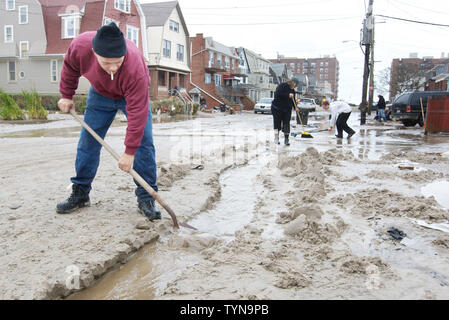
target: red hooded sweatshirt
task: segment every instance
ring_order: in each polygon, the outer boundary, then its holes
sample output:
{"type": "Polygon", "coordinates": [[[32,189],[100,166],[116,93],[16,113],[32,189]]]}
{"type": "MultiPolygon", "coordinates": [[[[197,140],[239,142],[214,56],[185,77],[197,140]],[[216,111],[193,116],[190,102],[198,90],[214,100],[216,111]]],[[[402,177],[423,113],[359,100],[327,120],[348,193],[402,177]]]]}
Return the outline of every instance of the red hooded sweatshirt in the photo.
{"type": "Polygon", "coordinates": [[[150,75],[142,54],[132,41],[126,39],[127,50],[122,64],[112,80],[110,75],[102,69],[97,60],[92,49],[92,40],[97,32],[85,32],[73,39],[66,54],[61,74],[60,89],[63,98],[72,99],[78,86],[80,76],[87,78],[94,89],[100,94],[106,97],[114,99],[120,99],[125,98],[128,123],[124,145],[126,146],[125,153],[131,155],[135,155],[137,149],[140,145],[143,135],[148,115],[150,75]]]}

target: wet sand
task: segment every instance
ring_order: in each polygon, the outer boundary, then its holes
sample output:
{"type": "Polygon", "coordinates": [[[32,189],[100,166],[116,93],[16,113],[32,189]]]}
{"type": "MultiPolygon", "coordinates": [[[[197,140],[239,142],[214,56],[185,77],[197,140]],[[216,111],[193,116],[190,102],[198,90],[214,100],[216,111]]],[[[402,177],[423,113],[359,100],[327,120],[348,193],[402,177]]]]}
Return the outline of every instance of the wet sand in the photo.
{"type": "MultiPolygon", "coordinates": [[[[449,273],[446,268],[449,257],[449,238],[447,233],[417,224],[416,219],[432,224],[448,222],[449,211],[442,200],[446,196],[434,193],[431,184],[443,185],[449,181],[449,159],[441,155],[449,150],[447,136],[424,137],[420,128],[404,128],[395,122],[382,125],[370,122],[360,129],[356,113],[352,115],[350,124],[359,132],[350,140],[337,140],[328,132],[314,133],[314,139],[291,138],[291,147],[272,144],[271,116],[244,114],[229,116],[217,113],[212,117],[173,123],[154,123],[154,130],[161,195],[182,221],[186,220],[200,230],[182,229],[174,233],[170,218],[164,211],[162,221],[150,223],[137,213],[132,179],[117,169],[114,161],[104,151],[91,194],[92,206],[77,213],[61,216],[54,212],[55,204],[68,196],[66,188],[73,173],[77,137],[52,131],[53,136],[1,138],[0,147],[5,164],[0,168],[2,211],[1,222],[2,246],[0,298],[6,299],[172,299],[448,299],[449,273]],[[393,226],[407,235],[404,240],[395,240],[388,232],[393,226]],[[405,162],[415,168],[406,172],[398,167],[405,162]]],[[[106,141],[122,153],[125,124],[111,128],[106,141]]],[[[310,128],[321,126],[324,116],[309,119],[310,128]]],[[[70,120],[59,120],[61,130],[74,127],[70,120]]],[[[11,128],[0,127],[6,132],[12,132],[11,128]]]]}

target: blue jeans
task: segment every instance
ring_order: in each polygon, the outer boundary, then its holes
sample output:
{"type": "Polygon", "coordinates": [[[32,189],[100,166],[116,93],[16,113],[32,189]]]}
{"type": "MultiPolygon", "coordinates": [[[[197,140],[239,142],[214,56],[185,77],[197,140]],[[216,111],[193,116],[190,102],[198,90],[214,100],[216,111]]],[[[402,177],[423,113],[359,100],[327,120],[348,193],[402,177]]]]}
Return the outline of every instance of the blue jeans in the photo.
{"type": "Polygon", "coordinates": [[[378,121],[380,121],[381,123],[382,119],[383,118],[385,122],[387,121],[386,118],[386,114],[385,109],[383,109],[379,108],[378,111],[378,121]]]}
{"type": "MultiPolygon", "coordinates": [[[[91,86],[88,96],[84,116],[84,120],[103,140],[114,119],[116,114],[119,109],[127,116],[125,99],[114,99],[105,97],[97,93],[91,86]]],[[[91,184],[94,179],[99,165],[101,145],[82,127],[80,138],[78,143],[76,161],[75,165],[76,171],[76,176],[71,178],[72,183],[79,185],[84,192],[88,193],[91,188],[91,184]]],[[[157,193],[158,189],[156,184],[157,172],[155,158],[155,150],[153,142],[152,129],[152,118],[151,109],[149,103],[149,111],[146,125],[140,147],[138,148],[134,159],[133,168],[157,193]]],[[[144,201],[152,199],[151,195],[134,180],[137,186],[135,193],[140,201],[144,201]]]]}

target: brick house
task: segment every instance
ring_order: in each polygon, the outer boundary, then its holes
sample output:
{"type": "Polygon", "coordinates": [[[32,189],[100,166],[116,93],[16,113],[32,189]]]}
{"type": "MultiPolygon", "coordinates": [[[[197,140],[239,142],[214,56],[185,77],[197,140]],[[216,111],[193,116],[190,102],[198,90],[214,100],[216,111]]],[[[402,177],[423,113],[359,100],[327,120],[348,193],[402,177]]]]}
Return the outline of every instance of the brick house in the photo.
{"type": "Polygon", "coordinates": [[[228,47],[216,41],[211,37],[204,37],[203,34],[198,34],[194,37],[190,37],[190,41],[192,53],[191,62],[192,75],[189,88],[189,92],[196,102],[201,94],[206,100],[208,109],[212,108],[221,104],[233,105],[238,105],[242,106],[241,98],[245,96],[237,86],[240,80],[236,77],[242,76],[239,72],[239,56],[234,48],[228,47]]]}
{"type": "Polygon", "coordinates": [[[150,99],[155,100],[166,98],[173,93],[173,89],[177,87],[181,92],[188,86],[190,75],[190,46],[188,30],[178,1],[172,1],[170,2],[150,3],[141,5],[146,19],[146,30],[148,41],[147,52],[148,50],[148,65],[152,82],[150,89],[150,99]]]}
{"type": "MultiPolygon", "coordinates": [[[[392,60],[390,76],[390,85],[389,100],[393,101],[396,96],[403,92],[398,92],[398,83],[404,82],[404,78],[408,81],[414,81],[421,90],[425,90],[426,74],[435,67],[446,62],[448,58],[436,58],[430,57],[416,58],[412,58],[400,58],[392,60]]],[[[412,88],[409,90],[415,90],[419,88],[412,88]]]]}
{"type": "Polygon", "coordinates": [[[447,60],[431,69],[426,76],[427,80],[425,86],[425,91],[449,91],[449,58],[447,60]]]}
{"type": "MultiPolygon", "coordinates": [[[[60,74],[64,56],[73,38],[79,34],[88,31],[95,31],[100,27],[113,21],[117,24],[127,38],[133,41],[146,57],[146,34],[140,31],[145,29],[145,18],[141,9],[140,4],[137,0],[116,0],[112,1],[102,0],[21,0],[20,5],[28,3],[30,24],[18,30],[28,28],[20,34],[20,39],[17,39],[16,47],[23,43],[24,37],[28,35],[27,41],[29,45],[27,52],[14,58],[18,61],[17,73],[22,76],[21,65],[26,65],[28,72],[23,71],[24,81],[18,81],[15,87],[10,86],[8,92],[19,92],[23,89],[34,88],[40,93],[59,93],[60,74]]],[[[86,78],[81,77],[78,88],[77,93],[86,94],[90,86],[86,78]]],[[[6,13],[12,15],[17,21],[17,13],[12,10],[6,13]]],[[[12,2],[16,0],[3,0],[3,6],[6,2],[12,2]]]]}

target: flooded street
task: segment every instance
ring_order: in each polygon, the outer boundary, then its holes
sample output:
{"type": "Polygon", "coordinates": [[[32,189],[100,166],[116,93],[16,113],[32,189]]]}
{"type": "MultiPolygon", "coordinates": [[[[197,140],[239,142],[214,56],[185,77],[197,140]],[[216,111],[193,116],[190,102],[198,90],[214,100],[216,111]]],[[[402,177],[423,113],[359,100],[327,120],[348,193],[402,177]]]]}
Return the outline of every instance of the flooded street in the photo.
{"type": "MultiPolygon", "coordinates": [[[[140,299],[449,299],[449,234],[442,230],[449,219],[449,160],[441,155],[449,150],[449,136],[440,134],[425,136],[421,127],[408,128],[393,122],[379,124],[372,120],[360,127],[359,112],[352,113],[348,124],[358,132],[350,139],[336,139],[333,132],[317,131],[327,127],[327,112],[310,113],[307,127],[295,126],[288,146],[273,144],[272,116],[247,113],[229,115],[218,113],[189,118],[170,119],[153,117],[153,127],[161,197],[172,207],[181,221],[186,221],[199,230],[180,229],[174,232],[170,217],[163,211],[163,220],[150,223],[137,213],[132,179],[118,170],[113,159],[104,151],[91,195],[92,206],[70,215],[57,216],[54,211],[55,204],[67,196],[66,188],[73,170],[79,127],[69,116],[59,115],[47,123],[18,124],[0,123],[0,148],[6,164],[0,173],[1,184],[9,187],[2,190],[2,233],[6,237],[0,249],[5,257],[0,264],[4,288],[3,298],[140,299]],[[74,278],[66,272],[69,265],[78,270],[78,288],[68,285],[74,278]],[[13,146],[22,148],[22,155],[7,153],[13,146]],[[42,241],[25,246],[31,237],[38,237],[42,241]],[[300,138],[303,131],[310,132],[313,138],[300,138]],[[394,239],[395,230],[401,231],[404,236],[394,239]]],[[[118,152],[122,152],[126,121],[118,115],[105,140],[118,152]]]]}

